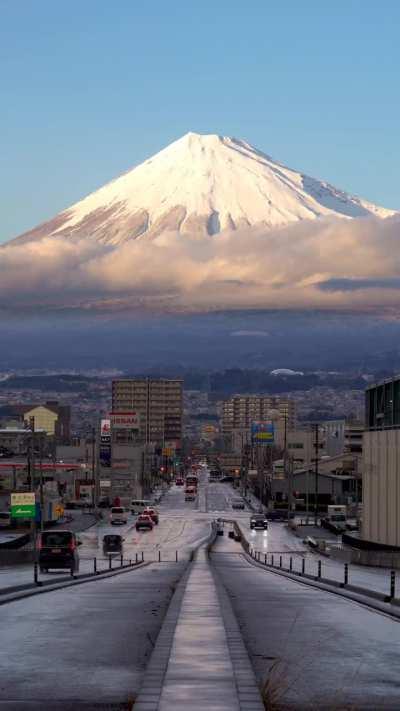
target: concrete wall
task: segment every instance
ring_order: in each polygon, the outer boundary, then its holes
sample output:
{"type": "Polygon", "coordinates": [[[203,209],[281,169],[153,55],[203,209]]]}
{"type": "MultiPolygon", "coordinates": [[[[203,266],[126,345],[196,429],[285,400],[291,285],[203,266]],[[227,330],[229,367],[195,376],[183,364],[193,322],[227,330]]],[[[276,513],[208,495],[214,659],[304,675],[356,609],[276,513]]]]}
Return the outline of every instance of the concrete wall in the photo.
{"type": "Polygon", "coordinates": [[[363,511],[362,538],[391,546],[400,546],[400,430],[394,429],[370,431],[364,432],[363,449],[363,511]]]}

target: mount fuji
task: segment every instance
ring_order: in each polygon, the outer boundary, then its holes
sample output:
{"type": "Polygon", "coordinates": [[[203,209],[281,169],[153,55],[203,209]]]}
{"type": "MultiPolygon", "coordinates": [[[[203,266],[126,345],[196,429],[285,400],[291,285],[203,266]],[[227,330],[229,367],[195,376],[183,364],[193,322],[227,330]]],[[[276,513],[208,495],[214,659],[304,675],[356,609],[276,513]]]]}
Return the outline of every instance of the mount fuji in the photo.
{"type": "Polygon", "coordinates": [[[223,136],[188,133],[143,163],[117,178],[51,219],[9,242],[9,246],[58,237],[74,241],[89,238],[100,244],[115,247],[134,240],[152,240],[165,232],[174,232],[199,238],[259,225],[267,231],[297,222],[329,217],[348,219],[371,216],[385,218],[400,214],[348,194],[323,181],[318,180],[282,165],[244,141],[223,136]]]}

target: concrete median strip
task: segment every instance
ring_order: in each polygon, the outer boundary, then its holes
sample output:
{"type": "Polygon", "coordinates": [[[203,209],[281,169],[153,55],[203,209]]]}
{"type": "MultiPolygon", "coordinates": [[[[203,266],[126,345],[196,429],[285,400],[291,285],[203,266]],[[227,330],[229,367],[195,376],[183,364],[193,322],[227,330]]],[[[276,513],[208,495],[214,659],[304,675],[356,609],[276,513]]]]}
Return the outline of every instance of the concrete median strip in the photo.
{"type": "Polygon", "coordinates": [[[228,598],[222,587],[214,578],[208,559],[207,546],[203,545],[176,590],[165,619],[144,677],[143,683],[135,704],[135,711],[200,711],[206,708],[217,708],[221,711],[260,711],[264,708],[250,661],[228,598]]]}

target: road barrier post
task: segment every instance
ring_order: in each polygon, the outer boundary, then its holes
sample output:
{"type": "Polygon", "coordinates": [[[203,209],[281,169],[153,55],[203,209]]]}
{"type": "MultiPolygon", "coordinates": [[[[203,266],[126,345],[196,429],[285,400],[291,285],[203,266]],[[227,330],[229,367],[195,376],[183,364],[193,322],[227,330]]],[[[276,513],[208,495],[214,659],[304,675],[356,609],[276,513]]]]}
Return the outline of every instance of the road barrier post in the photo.
{"type": "Polygon", "coordinates": [[[161,562],[161,552],[159,549],[158,554],[158,561],[161,562]]]}
{"type": "Polygon", "coordinates": [[[322,561],[318,560],[318,578],[321,578],[321,569],[322,567],[321,562],[322,561]]]}
{"type": "Polygon", "coordinates": [[[37,586],[38,582],[38,564],[36,560],[34,563],[34,582],[37,586]]]}
{"type": "Polygon", "coordinates": [[[272,554],[271,559],[271,564],[273,568],[274,565],[274,554],[272,554]]]}
{"type": "Polygon", "coordinates": [[[292,556],[290,556],[289,563],[289,568],[290,572],[292,572],[292,568],[293,562],[292,556]]]}
{"type": "Polygon", "coordinates": [[[395,570],[391,570],[390,577],[390,597],[393,598],[395,597],[395,588],[396,578],[396,574],[395,570]]]}
{"type": "Polygon", "coordinates": [[[112,557],[113,556],[109,555],[109,568],[111,571],[112,567],[112,557]]]}
{"type": "Polygon", "coordinates": [[[305,559],[303,556],[302,561],[302,575],[306,574],[305,573],[305,559]]]}
{"type": "Polygon", "coordinates": [[[138,554],[136,551],[136,556],[135,563],[138,564],[138,554]]]}
{"type": "Polygon", "coordinates": [[[143,550],[141,554],[142,562],[144,562],[144,555],[143,550]]]}
{"type": "Polygon", "coordinates": [[[344,585],[347,585],[348,583],[348,563],[345,563],[344,566],[344,585]]]}
{"type": "Polygon", "coordinates": [[[95,575],[97,572],[97,558],[95,557],[93,561],[94,573],[95,575]]]}
{"type": "Polygon", "coordinates": [[[178,550],[176,550],[176,562],[178,562],[178,550]]]}
{"type": "Polygon", "coordinates": [[[120,566],[123,567],[123,554],[121,554],[120,559],[120,566]]]}
{"type": "Polygon", "coordinates": [[[264,557],[264,564],[267,565],[267,554],[265,554],[264,557]]]}
{"type": "Polygon", "coordinates": [[[279,567],[282,568],[282,555],[280,555],[279,560],[279,567]]]}

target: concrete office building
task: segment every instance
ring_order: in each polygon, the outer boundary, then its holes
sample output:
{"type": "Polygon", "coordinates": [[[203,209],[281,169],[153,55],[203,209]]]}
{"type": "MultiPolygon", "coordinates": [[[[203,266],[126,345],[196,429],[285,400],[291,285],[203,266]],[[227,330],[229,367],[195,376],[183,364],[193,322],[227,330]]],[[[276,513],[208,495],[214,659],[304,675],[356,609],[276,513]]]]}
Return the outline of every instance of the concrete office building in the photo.
{"type": "Polygon", "coordinates": [[[369,543],[400,547],[400,376],[397,377],[369,387],[366,392],[366,420],[363,438],[363,505],[362,538],[369,543]]]}
{"type": "Polygon", "coordinates": [[[135,412],[139,414],[139,438],[146,443],[156,443],[161,446],[169,446],[180,451],[182,444],[183,412],[183,381],[177,380],[144,378],[146,379],[132,378],[133,379],[115,380],[112,384],[112,407],[113,413],[120,412],[135,412]]]}

